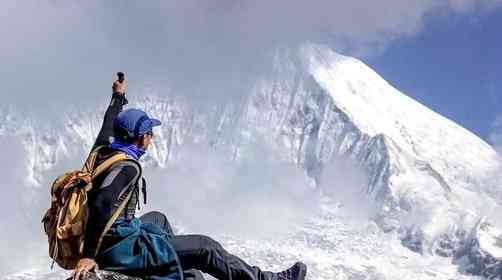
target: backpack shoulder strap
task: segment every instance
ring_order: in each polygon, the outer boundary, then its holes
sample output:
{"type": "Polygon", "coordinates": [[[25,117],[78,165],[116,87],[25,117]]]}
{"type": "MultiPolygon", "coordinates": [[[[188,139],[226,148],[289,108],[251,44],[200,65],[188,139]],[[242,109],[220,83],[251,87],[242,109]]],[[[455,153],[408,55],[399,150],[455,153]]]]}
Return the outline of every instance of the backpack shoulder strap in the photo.
{"type": "MultiPolygon", "coordinates": [[[[131,197],[133,193],[133,189],[136,185],[134,182],[127,191],[127,196],[121,201],[119,205],[114,211],[111,217],[108,221],[104,229],[101,234],[97,244],[95,252],[96,257],[98,253],[105,235],[111,228],[112,226],[118,218],[125,208],[131,197]]],[[[138,161],[126,157],[126,159],[120,159],[123,160],[129,161],[137,165],[139,171],[133,180],[138,181],[142,176],[142,170],[141,166],[138,161]]],[[[121,160],[115,160],[114,163],[115,163],[121,160]]],[[[105,162],[100,165],[106,164],[105,162]]],[[[112,158],[107,160],[112,160],[113,156],[112,158]]],[[[114,164],[112,163],[110,166],[114,164]]]]}
{"type": "Polygon", "coordinates": [[[118,152],[107,159],[94,168],[91,173],[92,179],[94,179],[105,171],[109,169],[111,166],[120,161],[127,160],[135,161],[131,159],[124,153],[120,152],[118,152]]]}
{"type": "Polygon", "coordinates": [[[95,164],[99,155],[99,153],[102,149],[106,147],[105,145],[101,145],[103,146],[99,146],[92,150],[88,156],[82,169],[82,171],[88,173],[92,173],[92,171],[95,167],[95,164]]]}

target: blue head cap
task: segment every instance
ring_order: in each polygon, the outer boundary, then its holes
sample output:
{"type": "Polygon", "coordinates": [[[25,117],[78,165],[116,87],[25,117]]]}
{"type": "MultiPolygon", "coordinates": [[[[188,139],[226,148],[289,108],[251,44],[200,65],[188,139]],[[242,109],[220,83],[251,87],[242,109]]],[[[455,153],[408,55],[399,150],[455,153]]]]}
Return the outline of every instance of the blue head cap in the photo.
{"type": "Polygon", "coordinates": [[[130,138],[135,138],[144,135],[153,131],[153,127],[161,125],[161,123],[158,119],[151,118],[143,111],[139,109],[128,109],[123,111],[115,118],[114,123],[114,129],[119,129],[123,130],[127,133],[130,138]]]}

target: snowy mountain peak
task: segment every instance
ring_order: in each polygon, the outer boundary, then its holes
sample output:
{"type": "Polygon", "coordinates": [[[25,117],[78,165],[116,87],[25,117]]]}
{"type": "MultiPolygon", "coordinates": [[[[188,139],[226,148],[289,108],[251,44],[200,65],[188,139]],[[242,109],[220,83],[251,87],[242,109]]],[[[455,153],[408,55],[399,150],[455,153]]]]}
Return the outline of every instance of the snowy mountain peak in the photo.
{"type": "MultiPolygon", "coordinates": [[[[389,183],[396,190],[402,190],[406,184],[399,181],[403,171],[410,168],[416,172],[424,174],[438,182],[440,190],[453,193],[443,195],[453,196],[460,193],[485,191],[495,198],[499,196],[499,192],[495,186],[486,185],[485,179],[499,169],[499,157],[492,147],[481,139],[455,123],[436,113],[392,87],[379,75],[359,60],[342,56],[325,47],[316,45],[309,45],[302,48],[301,53],[310,73],[318,84],[332,99],[334,105],[348,117],[355,127],[369,137],[384,136],[392,164],[396,164],[397,169],[392,172],[389,183]]],[[[421,186],[414,190],[425,194],[421,186]]],[[[409,182],[418,186],[422,184],[409,182]]]]}
{"type": "Polygon", "coordinates": [[[471,170],[485,170],[497,163],[497,155],[493,148],[481,139],[455,123],[436,113],[394,88],[375,72],[359,60],[337,54],[328,48],[322,46],[310,45],[302,49],[302,54],[307,61],[309,71],[316,80],[330,95],[338,107],[349,116],[356,126],[371,137],[381,133],[391,138],[402,148],[428,161],[442,162],[455,161],[471,170]],[[461,151],[461,153],[450,153],[455,151],[461,151]]]}

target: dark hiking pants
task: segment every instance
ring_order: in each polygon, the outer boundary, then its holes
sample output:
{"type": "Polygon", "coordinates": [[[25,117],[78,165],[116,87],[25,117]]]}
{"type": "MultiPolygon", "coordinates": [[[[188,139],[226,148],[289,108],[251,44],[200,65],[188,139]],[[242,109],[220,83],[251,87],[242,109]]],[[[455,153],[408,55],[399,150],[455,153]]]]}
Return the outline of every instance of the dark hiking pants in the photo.
{"type": "MultiPolygon", "coordinates": [[[[218,242],[207,236],[201,235],[173,235],[171,242],[179,258],[185,276],[189,279],[204,279],[200,271],[207,273],[218,279],[223,280],[275,280],[276,278],[274,273],[267,271],[261,271],[258,267],[249,265],[241,259],[227,252],[218,242]]],[[[159,212],[150,212],[139,218],[144,223],[152,223],[159,226],[169,233],[173,233],[172,229],[165,215],[159,212]]]]}

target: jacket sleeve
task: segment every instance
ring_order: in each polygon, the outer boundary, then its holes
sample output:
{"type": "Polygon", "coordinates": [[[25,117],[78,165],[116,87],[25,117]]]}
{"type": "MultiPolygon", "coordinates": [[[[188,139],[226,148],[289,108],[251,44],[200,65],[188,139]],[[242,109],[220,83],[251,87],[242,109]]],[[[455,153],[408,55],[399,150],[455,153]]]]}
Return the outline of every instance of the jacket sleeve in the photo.
{"type": "Polygon", "coordinates": [[[128,191],[133,184],[138,180],[139,172],[138,168],[130,164],[120,164],[111,169],[104,179],[102,184],[95,190],[90,193],[88,202],[89,216],[86,227],[83,252],[83,257],[90,258],[94,258],[96,248],[100,237],[105,227],[116,208],[116,203],[121,195],[128,191]]]}
{"type": "Polygon", "coordinates": [[[93,150],[97,147],[103,145],[107,145],[111,143],[109,139],[113,134],[113,122],[115,118],[122,110],[124,105],[129,103],[124,94],[113,93],[111,101],[106,111],[102,125],[98,135],[91,150],[93,150]]]}

